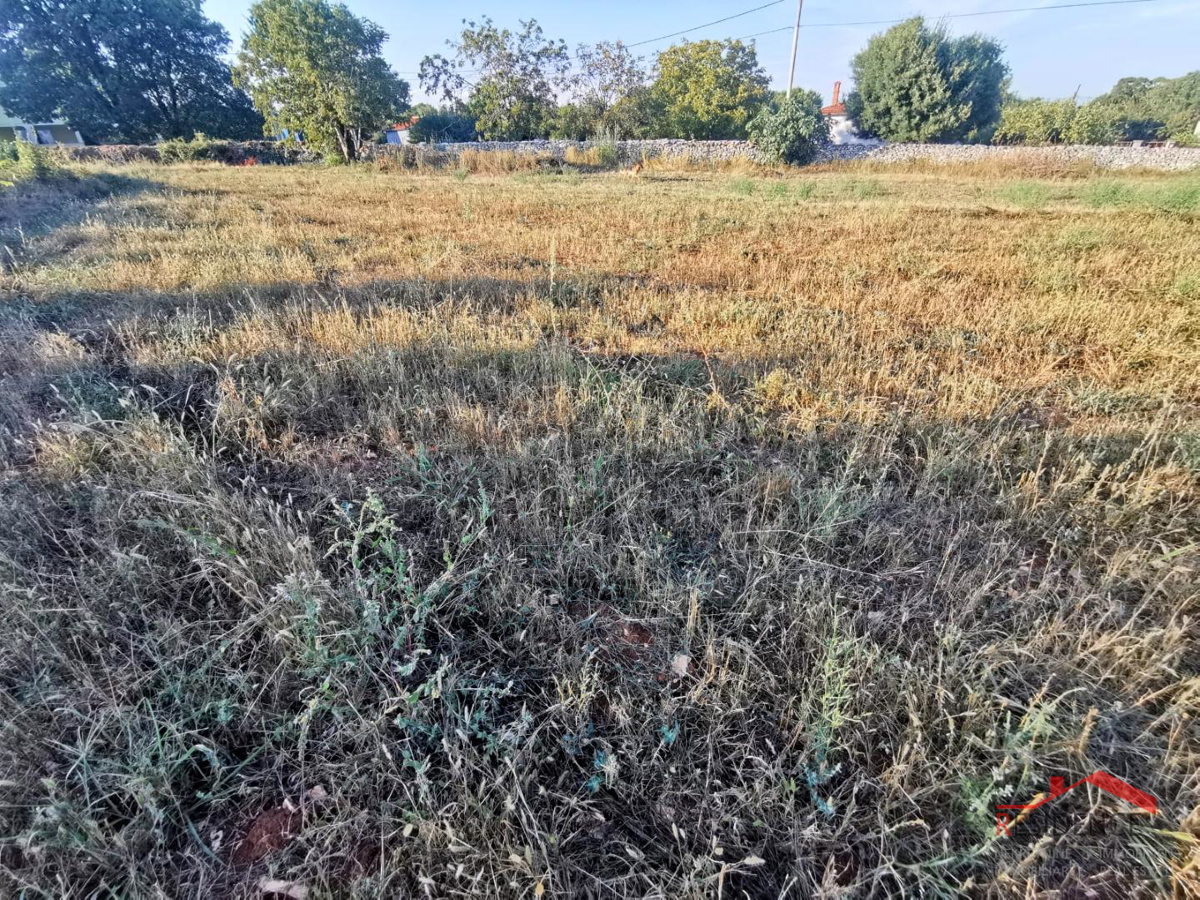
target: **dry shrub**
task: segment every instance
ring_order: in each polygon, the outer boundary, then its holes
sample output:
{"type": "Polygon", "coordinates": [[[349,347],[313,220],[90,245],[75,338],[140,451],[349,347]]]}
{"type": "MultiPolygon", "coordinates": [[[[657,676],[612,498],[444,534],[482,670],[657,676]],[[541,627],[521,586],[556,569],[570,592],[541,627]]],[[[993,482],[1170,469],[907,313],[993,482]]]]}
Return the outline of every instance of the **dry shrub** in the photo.
{"type": "Polygon", "coordinates": [[[466,149],[458,154],[457,160],[461,169],[473,174],[504,174],[537,170],[558,165],[558,161],[552,156],[533,152],[466,149]]]}
{"type": "Polygon", "coordinates": [[[573,146],[567,147],[564,156],[564,161],[570,165],[594,169],[611,169],[617,165],[618,159],[615,145],[611,143],[601,143],[584,148],[573,146]]]}
{"type": "Polygon", "coordinates": [[[917,158],[902,162],[887,162],[868,158],[825,162],[808,167],[807,172],[849,172],[879,174],[890,173],[895,175],[952,173],[963,178],[993,179],[1011,177],[1055,179],[1089,179],[1105,172],[1093,160],[1085,158],[1065,159],[1058,154],[1030,150],[989,156],[979,159],[961,159],[917,158]]]}
{"type": "Polygon", "coordinates": [[[670,154],[672,155],[645,156],[641,161],[644,171],[652,173],[710,173],[756,175],[777,172],[779,168],[742,156],[721,160],[695,156],[670,154]]]}

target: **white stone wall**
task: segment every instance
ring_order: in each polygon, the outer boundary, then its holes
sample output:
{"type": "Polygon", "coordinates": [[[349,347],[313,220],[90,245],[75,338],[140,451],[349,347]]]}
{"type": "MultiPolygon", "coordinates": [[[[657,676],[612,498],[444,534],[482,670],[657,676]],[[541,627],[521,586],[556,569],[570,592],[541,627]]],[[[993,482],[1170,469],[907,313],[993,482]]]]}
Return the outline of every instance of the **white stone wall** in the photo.
{"type": "MultiPolygon", "coordinates": [[[[816,162],[864,159],[887,163],[903,163],[918,160],[947,163],[1002,159],[1056,165],[1087,160],[1104,169],[1141,168],[1164,171],[1200,170],[1200,148],[1161,147],[1055,146],[1044,147],[917,144],[885,144],[865,142],[854,144],[826,144],[816,162]]],[[[618,160],[626,167],[646,158],[666,157],[719,162],[739,159],[766,162],[748,141],[635,140],[615,142],[618,160]]],[[[568,147],[585,149],[605,142],[543,141],[518,142],[481,142],[433,145],[370,145],[365,158],[400,153],[430,154],[429,163],[444,165],[464,150],[498,150],[538,154],[563,159],[568,147]]],[[[225,150],[218,158],[234,163],[253,155],[262,163],[289,163],[314,161],[315,157],[308,151],[269,141],[221,143],[225,150]]],[[[159,149],[152,145],[107,145],[80,147],[59,144],[54,150],[67,159],[93,159],[121,162],[159,159],[159,149]]]]}
{"type": "MultiPolygon", "coordinates": [[[[864,142],[827,145],[819,155],[817,162],[853,159],[866,159],[886,163],[925,160],[941,163],[965,162],[995,159],[1034,160],[1042,156],[1046,162],[1059,165],[1085,159],[1104,169],[1144,168],[1167,171],[1200,170],[1200,148],[1170,147],[1055,146],[1043,147],[935,144],[884,144],[864,142]]],[[[717,162],[742,159],[760,162],[765,161],[748,141],[694,141],[665,139],[618,141],[615,145],[620,163],[630,165],[646,157],[684,158],[717,162]]],[[[455,156],[464,150],[490,150],[540,154],[562,159],[569,147],[585,149],[604,142],[552,140],[517,142],[482,142],[430,145],[429,149],[455,156]]],[[[374,151],[386,153],[391,148],[379,146],[374,151]]],[[[420,150],[426,145],[410,145],[420,150]]]]}
{"type": "Polygon", "coordinates": [[[967,162],[1002,159],[1029,161],[1043,159],[1048,163],[1060,165],[1077,161],[1087,161],[1103,169],[1144,168],[1165,171],[1182,171],[1200,168],[1200,148],[1186,147],[1131,147],[1076,145],[1063,145],[1040,147],[977,145],[891,144],[872,148],[854,145],[832,148],[835,158],[863,158],[886,163],[925,160],[941,163],[967,162]]]}
{"type": "MultiPolygon", "coordinates": [[[[656,140],[631,140],[612,142],[599,141],[539,140],[511,142],[495,141],[425,145],[416,144],[410,145],[419,151],[426,148],[455,156],[466,150],[481,151],[501,151],[536,154],[562,159],[569,147],[582,150],[601,145],[611,145],[616,148],[618,159],[624,164],[632,164],[644,158],[688,158],[705,161],[720,161],[742,159],[765,161],[748,141],[699,141],[660,139],[656,140]]],[[[386,146],[380,145],[373,148],[374,152],[396,152],[386,146]]]]}

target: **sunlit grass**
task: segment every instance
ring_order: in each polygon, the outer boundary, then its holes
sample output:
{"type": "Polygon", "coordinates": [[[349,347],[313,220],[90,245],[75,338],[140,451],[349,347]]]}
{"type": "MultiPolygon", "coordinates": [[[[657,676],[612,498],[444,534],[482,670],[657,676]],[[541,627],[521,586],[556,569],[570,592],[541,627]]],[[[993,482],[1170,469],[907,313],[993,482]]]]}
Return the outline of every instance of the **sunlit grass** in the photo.
{"type": "Polygon", "coordinates": [[[1200,559],[1200,383],[1194,178],[835,167],[801,174],[670,166],[597,174],[481,156],[454,172],[200,165],[81,169],[79,181],[0,200],[0,466],[0,602],[8,631],[0,649],[0,883],[15,896],[251,896],[266,875],[324,896],[1003,896],[1183,896],[1194,888],[1198,702],[1195,568],[1200,559]],[[1157,817],[1081,789],[998,840],[994,805],[1028,802],[1059,775],[1072,783],[1102,768],[1158,798],[1157,817]]]}

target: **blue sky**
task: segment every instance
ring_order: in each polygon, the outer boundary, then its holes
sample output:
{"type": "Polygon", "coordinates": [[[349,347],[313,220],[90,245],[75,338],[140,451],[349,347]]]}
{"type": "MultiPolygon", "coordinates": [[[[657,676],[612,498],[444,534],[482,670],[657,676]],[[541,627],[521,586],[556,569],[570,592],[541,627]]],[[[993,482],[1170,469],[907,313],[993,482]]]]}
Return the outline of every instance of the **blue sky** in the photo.
{"type": "MultiPolygon", "coordinates": [[[[1004,43],[1016,90],[1023,95],[1070,96],[1078,87],[1083,98],[1102,93],[1123,75],[1177,76],[1199,67],[1200,0],[1152,0],[1144,3],[1002,14],[948,20],[952,33],[984,32],[1004,43]]],[[[351,10],[380,24],[391,36],[384,53],[393,67],[412,84],[415,99],[424,99],[415,74],[424,55],[445,50],[445,41],[459,32],[462,20],[488,14],[498,25],[516,27],[519,19],[535,17],[548,36],[565,39],[572,48],[578,43],[620,39],[630,43],[673,32],[761,5],[768,0],[576,0],[476,0],[411,3],[388,0],[344,0],[351,10]]],[[[1070,2],[1066,0],[851,0],[842,4],[827,0],[805,0],[803,21],[810,24],[899,18],[920,13],[933,20],[943,15],[1070,2]]],[[[849,61],[871,34],[887,26],[802,28],[796,83],[827,95],[835,79],[849,83],[849,61]]],[[[793,24],[795,0],[785,2],[685,36],[690,39],[738,37],[793,24]]],[[[777,87],[785,87],[791,43],[791,30],[755,38],[760,60],[777,87]]],[[[207,14],[225,25],[237,46],[245,29],[250,0],[205,0],[207,14]]],[[[635,48],[652,63],[654,54],[682,37],[635,48]]]]}

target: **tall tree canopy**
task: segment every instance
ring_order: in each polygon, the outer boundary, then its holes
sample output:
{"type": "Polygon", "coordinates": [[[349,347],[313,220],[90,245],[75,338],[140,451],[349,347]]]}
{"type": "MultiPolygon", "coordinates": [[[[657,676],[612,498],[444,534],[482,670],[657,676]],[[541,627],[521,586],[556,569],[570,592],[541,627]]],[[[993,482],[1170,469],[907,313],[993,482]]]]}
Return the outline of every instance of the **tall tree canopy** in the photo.
{"type": "Polygon", "coordinates": [[[484,16],[479,23],[465,21],[459,40],[448,42],[453,54],[448,58],[439,54],[425,57],[420,66],[420,81],[426,89],[449,101],[459,99],[467,92],[466,109],[475,120],[479,133],[487,140],[521,140],[542,137],[547,133],[556,113],[556,89],[569,85],[570,58],[564,42],[546,38],[536,20],[522,21],[518,32],[497,28],[490,18],[484,16]],[[468,69],[472,75],[470,81],[464,74],[468,69]]]}
{"type": "Polygon", "coordinates": [[[1004,89],[1009,73],[1000,44],[979,34],[952,39],[942,27],[928,27],[921,17],[914,17],[872,38],[851,63],[856,88],[846,99],[847,111],[861,132],[894,141],[988,141],[999,121],[1004,89]]]}
{"type": "Polygon", "coordinates": [[[350,160],[357,159],[363,143],[399,115],[408,105],[409,87],[392,70],[380,53],[387,34],[373,22],[354,16],[345,5],[318,0],[260,0],[250,10],[250,28],[233,74],[238,84],[246,87],[272,132],[302,132],[310,145],[350,160]]]}
{"type": "Polygon", "coordinates": [[[225,29],[203,16],[200,0],[4,0],[0,5],[0,104],[13,115],[31,120],[66,119],[92,141],[188,137],[200,131],[229,139],[260,135],[262,122],[243,93],[232,86],[229,69],[221,59],[230,42],[225,29]]]}
{"type": "Polygon", "coordinates": [[[553,138],[587,139],[601,134],[619,138],[630,137],[633,130],[627,114],[629,101],[647,88],[647,75],[639,59],[621,42],[599,42],[593,45],[579,44],[574,55],[575,67],[569,79],[572,102],[559,107],[550,133],[553,138]]]}
{"type": "Polygon", "coordinates": [[[575,55],[576,69],[573,86],[576,103],[588,128],[588,137],[604,131],[622,137],[628,123],[614,111],[622,102],[638,95],[647,86],[647,75],[640,58],[634,56],[624,44],[619,42],[599,42],[593,45],[578,45],[575,55]]]}
{"type": "Polygon", "coordinates": [[[658,55],[653,89],[661,117],[656,129],[664,136],[698,139],[733,139],[745,137],[748,124],[769,98],[769,81],[758,61],[754,47],[735,40],[704,40],[672,46],[658,55]]]}
{"type": "Polygon", "coordinates": [[[1173,79],[1165,78],[1126,77],[1119,80],[1109,92],[1095,99],[1093,103],[1109,107],[1119,114],[1123,122],[1124,137],[1128,139],[1146,139],[1167,138],[1192,142],[1198,137],[1195,131],[1200,120],[1200,70],[1173,79]]]}

